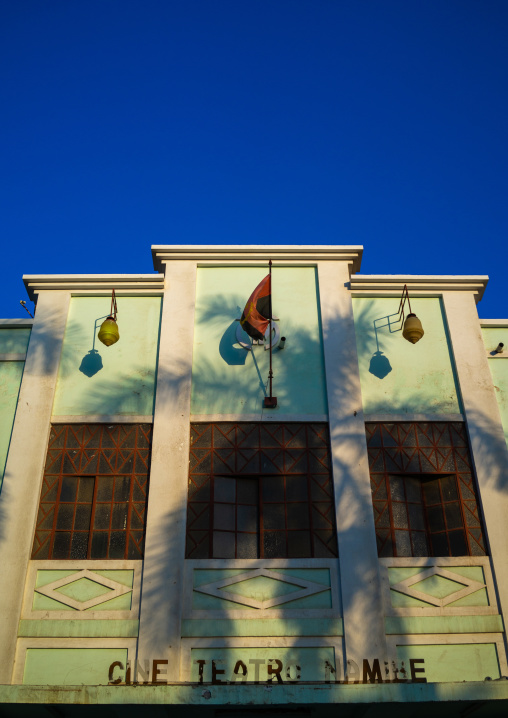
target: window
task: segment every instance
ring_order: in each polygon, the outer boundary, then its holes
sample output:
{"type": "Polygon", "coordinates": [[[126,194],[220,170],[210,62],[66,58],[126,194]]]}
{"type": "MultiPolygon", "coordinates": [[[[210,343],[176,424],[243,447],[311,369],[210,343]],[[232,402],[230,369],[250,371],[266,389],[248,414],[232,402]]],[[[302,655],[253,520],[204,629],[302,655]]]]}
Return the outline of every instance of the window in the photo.
{"type": "Polygon", "coordinates": [[[279,424],[267,427],[256,424],[196,424],[191,426],[191,468],[189,482],[187,541],[186,558],[297,558],[337,556],[333,489],[330,469],[327,426],[322,424],[279,424]]]}
{"type": "MultiPolygon", "coordinates": [[[[457,483],[454,476],[434,477],[390,475],[388,479],[389,492],[387,505],[385,509],[386,515],[384,520],[390,527],[393,522],[393,528],[387,540],[386,552],[390,546],[390,555],[395,555],[392,550],[395,542],[396,556],[463,556],[469,554],[457,483]],[[390,523],[390,508],[392,520],[390,523]]],[[[384,522],[380,517],[378,527],[384,522]]]]}
{"type": "Polygon", "coordinates": [[[257,478],[215,477],[214,482],[212,558],[250,558],[311,557],[313,553],[313,528],[326,530],[330,525],[331,502],[317,502],[314,506],[309,495],[309,482],[306,476],[267,476],[257,478]]]}
{"type": "Polygon", "coordinates": [[[149,452],[151,435],[151,425],[87,425],[55,425],[51,430],[32,555],[32,559],[141,559],[143,555],[148,485],[149,452]]]}
{"type": "Polygon", "coordinates": [[[379,556],[449,556],[486,555],[485,545],[464,425],[460,423],[418,423],[366,424],[373,505],[379,556]]]}

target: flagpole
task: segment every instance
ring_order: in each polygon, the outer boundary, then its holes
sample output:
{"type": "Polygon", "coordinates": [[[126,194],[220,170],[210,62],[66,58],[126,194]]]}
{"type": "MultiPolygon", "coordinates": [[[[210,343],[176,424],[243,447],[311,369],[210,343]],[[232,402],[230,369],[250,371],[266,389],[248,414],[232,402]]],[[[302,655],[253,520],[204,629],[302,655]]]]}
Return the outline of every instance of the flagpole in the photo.
{"type": "Polygon", "coordinates": [[[264,402],[264,408],[275,408],[277,405],[277,398],[272,395],[272,380],[273,376],[272,365],[272,284],[271,280],[272,274],[272,261],[270,258],[269,263],[270,289],[269,300],[269,376],[269,397],[265,397],[264,402]]]}

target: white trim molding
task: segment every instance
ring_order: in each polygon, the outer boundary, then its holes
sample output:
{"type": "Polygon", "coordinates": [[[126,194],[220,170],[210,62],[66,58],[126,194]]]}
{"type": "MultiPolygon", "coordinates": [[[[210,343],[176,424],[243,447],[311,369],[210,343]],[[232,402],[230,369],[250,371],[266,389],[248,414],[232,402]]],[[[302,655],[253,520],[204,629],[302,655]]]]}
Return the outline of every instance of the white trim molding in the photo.
{"type": "Polygon", "coordinates": [[[24,353],[6,353],[0,354],[0,362],[20,361],[24,362],[26,358],[26,352],[24,353]]]}
{"type": "Polygon", "coordinates": [[[179,260],[192,260],[198,262],[200,266],[208,263],[217,264],[267,263],[269,259],[284,264],[297,264],[302,262],[314,264],[318,261],[334,260],[345,261],[351,265],[350,270],[356,272],[360,269],[363,247],[359,245],[350,246],[334,245],[198,245],[155,245],[151,247],[154,266],[155,271],[164,271],[165,262],[179,260]]]}
{"type": "Polygon", "coordinates": [[[486,328],[508,328],[508,319],[480,319],[480,326],[486,328]]]}
{"type": "Polygon", "coordinates": [[[289,414],[277,413],[277,409],[269,411],[274,413],[263,412],[252,414],[191,414],[190,419],[191,423],[206,423],[229,422],[265,422],[288,423],[294,422],[299,423],[309,422],[316,423],[324,423],[328,422],[328,414],[289,414]]]}
{"type": "Polygon", "coordinates": [[[445,292],[456,291],[474,293],[476,302],[480,301],[483,296],[489,277],[485,275],[389,275],[372,275],[352,274],[350,281],[350,288],[354,296],[401,296],[404,285],[406,284],[411,295],[422,296],[439,296],[445,292]]]}
{"type": "Polygon", "coordinates": [[[51,417],[51,424],[83,424],[87,423],[92,424],[121,424],[149,424],[153,423],[153,415],[97,415],[56,415],[51,417]]]}
{"type": "Polygon", "coordinates": [[[32,317],[32,319],[26,318],[19,319],[13,318],[15,319],[0,319],[0,329],[7,328],[32,328],[34,320],[32,317]]]}
{"type": "Polygon", "coordinates": [[[432,414],[428,413],[400,414],[378,413],[380,414],[364,414],[364,419],[366,423],[371,422],[387,423],[406,422],[464,422],[465,420],[463,414],[432,414]]]}
{"type": "Polygon", "coordinates": [[[65,290],[73,292],[92,292],[96,294],[101,292],[110,293],[114,288],[117,293],[124,292],[137,292],[141,290],[146,294],[162,293],[164,286],[164,274],[100,275],[54,275],[23,275],[23,280],[28,295],[31,301],[36,302],[36,297],[41,291],[56,290],[65,290]]]}

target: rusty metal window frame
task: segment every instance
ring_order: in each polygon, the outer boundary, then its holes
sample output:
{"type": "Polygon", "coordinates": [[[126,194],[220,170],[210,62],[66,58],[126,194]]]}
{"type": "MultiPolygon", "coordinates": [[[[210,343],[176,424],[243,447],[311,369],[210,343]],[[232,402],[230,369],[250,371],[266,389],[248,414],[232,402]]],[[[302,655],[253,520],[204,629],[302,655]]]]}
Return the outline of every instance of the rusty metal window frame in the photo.
{"type": "Polygon", "coordinates": [[[76,425],[52,425],[50,435],[31,559],[52,559],[57,560],[76,559],[143,559],[149,476],[150,451],[152,426],[147,424],[120,424],[116,425],[86,424],[76,425]]]}
{"type": "MultiPolygon", "coordinates": [[[[258,526],[256,530],[257,547],[256,556],[242,554],[238,549],[238,534],[249,533],[240,529],[236,517],[234,529],[229,530],[235,550],[230,549],[228,558],[288,558],[337,557],[337,545],[328,430],[327,424],[315,423],[266,424],[237,422],[229,423],[191,424],[191,438],[186,558],[217,558],[214,548],[214,531],[222,531],[214,522],[215,510],[215,480],[223,477],[254,480],[258,483],[258,526]],[[288,494],[288,487],[293,477],[306,485],[306,499],[293,499],[288,494]],[[298,527],[291,515],[296,505],[303,506],[308,520],[308,527],[298,527]],[[266,523],[272,506],[274,512],[284,512],[279,524],[266,523]],[[282,490],[271,502],[267,497],[266,488],[278,484],[282,490]]],[[[235,512],[238,504],[235,498],[235,512]]]]}
{"type": "Polygon", "coordinates": [[[487,552],[472,463],[464,424],[460,422],[367,422],[366,427],[372,497],[379,557],[435,555],[447,556],[460,555],[485,556],[487,552]],[[426,555],[415,549],[415,534],[422,530],[412,526],[409,505],[419,503],[408,501],[406,484],[415,478],[419,481],[420,501],[427,546],[426,555]],[[389,477],[400,477],[404,486],[404,499],[394,498],[394,486],[389,477]],[[439,497],[431,506],[425,497],[431,482],[439,489],[439,497]],[[430,516],[433,509],[441,511],[442,520],[437,527],[430,516]],[[451,504],[459,504],[460,516],[452,516],[451,504]],[[396,513],[401,513],[400,505],[405,505],[405,515],[397,521],[396,513]],[[450,480],[447,499],[443,486],[450,480]],[[464,542],[459,539],[459,532],[463,532],[464,542]],[[447,551],[437,552],[438,545],[447,551]],[[456,498],[450,498],[455,490],[456,498]],[[402,535],[409,532],[409,538],[402,535]]]}

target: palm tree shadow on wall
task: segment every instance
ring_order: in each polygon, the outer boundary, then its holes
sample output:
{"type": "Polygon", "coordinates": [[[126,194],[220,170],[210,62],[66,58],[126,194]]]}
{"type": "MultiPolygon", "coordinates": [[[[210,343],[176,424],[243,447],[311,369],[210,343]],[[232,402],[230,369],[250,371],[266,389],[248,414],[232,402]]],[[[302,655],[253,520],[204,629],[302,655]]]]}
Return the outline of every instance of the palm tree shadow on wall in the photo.
{"type": "Polygon", "coordinates": [[[98,322],[104,320],[108,315],[95,319],[94,326],[92,347],[83,357],[80,364],[79,371],[89,378],[93,377],[96,374],[103,368],[102,358],[98,350],[95,349],[95,343],[97,332],[97,326],[98,322]]]}
{"type": "MultiPolygon", "coordinates": [[[[156,645],[159,631],[170,634],[174,626],[167,626],[173,613],[168,610],[168,576],[172,576],[173,563],[184,561],[185,537],[170,527],[178,526],[182,532],[186,514],[186,496],[181,503],[167,506],[165,515],[160,521],[161,529],[156,536],[150,563],[145,568],[144,580],[141,591],[141,600],[152,599],[150,603],[157,615],[157,621],[150,622],[148,633],[148,646],[151,638],[156,645]]],[[[469,411],[469,419],[477,428],[478,444],[482,447],[476,458],[488,471],[489,479],[487,489],[508,493],[508,462],[499,462],[499,456],[506,452],[506,444],[497,421],[478,406],[469,411]]],[[[330,392],[336,395],[336,402],[346,401],[355,388],[354,373],[349,355],[345,346],[342,355],[337,357],[335,374],[330,377],[330,392]]],[[[9,490],[19,474],[13,473],[8,462],[0,502],[0,539],[5,539],[3,521],[14,508],[9,490]]],[[[163,382],[171,395],[176,397],[183,389],[183,385],[192,371],[190,363],[177,367],[173,372],[164,370],[163,382]]],[[[354,567],[356,581],[352,581],[352,588],[343,599],[344,609],[350,607],[351,603],[362,602],[361,586],[365,578],[366,566],[360,552],[354,567]]],[[[363,424],[353,429],[349,420],[337,423],[335,442],[343,448],[353,441],[357,444],[358,432],[364,432],[363,424]]],[[[55,343],[47,342],[44,356],[42,344],[29,349],[40,361],[42,379],[49,371],[44,369],[51,366],[59,346],[55,335],[55,343]]],[[[361,545],[360,537],[362,516],[355,516],[354,510],[347,526],[338,526],[342,539],[351,545],[361,545]]],[[[130,396],[134,387],[139,386],[140,378],[132,376],[128,382],[125,376],[119,376],[112,382],[119,405],[130,396]]],[[[242,619],[230,618],[221,625],[225,647],[236,647],[235,636],[242,619]]],[[[335,457],[336,484],[339,490],[351,468],[351,462],[343,463],[340,450],[335,457]]],[[[98,387],[95,391],[96,413],[111,413],[109,398],[98,387]]],[[[339,502],[348,498],[363,500],[360,487],[353,481],[347,481],[349,494],[338,492],[339,502]]],[[[211,366],[207,376],[210,387],[219,386],[222,379],[211,366]]],[[[285,639],[288,646],[298,644],[300,625],[295,621],[293,634],[285,639]]],[[[181,606],[184,597],[180,586],[175,585],[172,599],[181,606]]],[[[337,316],[328,329],[330,334],[339,331],[344,318],[337,316]]],[[[371,351],[371,346],[367,336],[360,339],[359,348],[371,351]]],[[[35,515],[18,519],[26,521],[27,530],[31,530],[35,515]]],[[[33,490],[40,496],[40,480],[34,475],[33,490]]],[[[367,609],[364,615],[368,630],[372,617],[367,609]]],[[[32,438],[26,435],[26,450],[30,451],[32,438]]],[[[405,393],[418,390],[409,386],[403,389],[405,393]]],[[[400,686],[394,685],[392,695],[396,695],[400,686]]],[[[347,516],[348,510],[346,506],[341,513],[347,516]]],[[[41,426],[41,431],[46,432],[48,427],[41,426]]],[[[51,325],[46,331],[51,337],[51,325]]],[[[168,501],[169,491],[164,500],[168,501]]],[[[172,402],[169,395],[168,405],[172,402]]],[[[181,460],[188,461],[188,456],[181,460]]]]}

